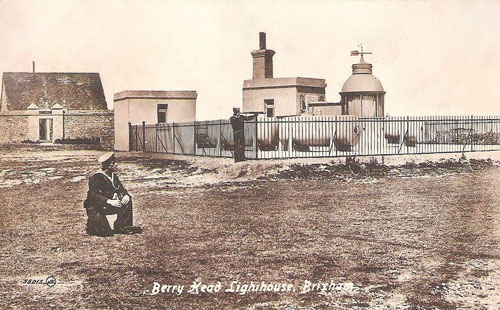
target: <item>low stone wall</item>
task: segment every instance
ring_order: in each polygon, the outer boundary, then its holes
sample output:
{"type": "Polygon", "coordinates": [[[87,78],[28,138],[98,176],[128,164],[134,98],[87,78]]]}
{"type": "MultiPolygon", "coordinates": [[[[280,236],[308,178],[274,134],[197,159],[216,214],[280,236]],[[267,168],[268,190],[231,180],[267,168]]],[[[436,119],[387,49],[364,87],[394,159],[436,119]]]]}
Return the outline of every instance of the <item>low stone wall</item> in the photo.
{"type": "Polygon", "coordinates": [[[114,148],[114,144],[115,140],[114,135],[114,128],[112,125],[111,127],[107,126],[101,129],[100,143],[102,148],[108,150],[113,150],[114,148]]]}
{"type": "Polygon", "coordinates": [[[106,149],[112,149],[114,144],[114,113],[111,111],[71,111],[64,114],[64,139],[91,138],[99,138],[101,142],[101,146],[106,149]]]}
{"type": "MultiPolygon", "coordinates": [[[[101,145],[104,149],[113,149],[114,145],[114,113],[111,111],[90,111],[79,110],[77,111],[65,111],[64,115],[51,115],[54,120],[54,126],[56,126],[56,120],[63,118],[62,139],[84,139],[99,138],[101,145]]],[[[0,144],[20,142],[29,140],[29,117],[28,112],[19,111],[13,112],[0,112],[0,144]]],[[[30,117],[38,117],[38,115],[33,115],[30,117]]]]}
{"type": "Polygon", "coordinates": [[[64,138],[66,139],[85,138],[100,137],[102,127],[114,127],[113,116],[113,112],[105,111],[106,112],[96,111],[71,111],[64,114],[64,138]]]}
{"type": "Polygon", "coordinates": [[[28,116],[21,112],[14,113],[12,112],[0,112],[0,144],[4,144],[8,143],[26,141],[28,140],[28,116]]]}

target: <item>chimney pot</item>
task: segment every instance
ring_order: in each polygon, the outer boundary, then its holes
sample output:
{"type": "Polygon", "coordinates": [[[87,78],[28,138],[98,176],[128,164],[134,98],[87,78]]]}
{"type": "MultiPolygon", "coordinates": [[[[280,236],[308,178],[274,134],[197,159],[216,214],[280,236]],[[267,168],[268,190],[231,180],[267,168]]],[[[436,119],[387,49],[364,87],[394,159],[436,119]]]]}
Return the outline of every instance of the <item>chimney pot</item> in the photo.
{"type": "Polygon", "coordinates": [[[266,48],[266,33],[264,32],[260,32],[259,35],[259,44],[260,50],[265,50],[266,48]]]}
{"type": "Polygon", "coordinates": [[[253,59],[253,79],[269,78],[273,78],[273,62],[272,58],[275,53],[273,50],[268,50],[266,47],[266,32],[259,32],[259,39],[260,49],[251,52],[253,59]]]}

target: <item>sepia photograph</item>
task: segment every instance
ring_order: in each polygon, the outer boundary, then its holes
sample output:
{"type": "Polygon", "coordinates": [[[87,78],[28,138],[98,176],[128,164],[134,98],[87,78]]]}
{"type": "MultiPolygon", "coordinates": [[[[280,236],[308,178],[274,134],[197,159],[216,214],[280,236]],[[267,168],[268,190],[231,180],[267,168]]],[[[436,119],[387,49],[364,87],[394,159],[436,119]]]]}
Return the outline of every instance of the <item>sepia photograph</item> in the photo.
{"type": "Polygon", "coordinates": [[[0,0],[0,309],[284,309],[374,309],[379,310],[500,309],[500,1],[480,1],[188,0],[0,0]]]}

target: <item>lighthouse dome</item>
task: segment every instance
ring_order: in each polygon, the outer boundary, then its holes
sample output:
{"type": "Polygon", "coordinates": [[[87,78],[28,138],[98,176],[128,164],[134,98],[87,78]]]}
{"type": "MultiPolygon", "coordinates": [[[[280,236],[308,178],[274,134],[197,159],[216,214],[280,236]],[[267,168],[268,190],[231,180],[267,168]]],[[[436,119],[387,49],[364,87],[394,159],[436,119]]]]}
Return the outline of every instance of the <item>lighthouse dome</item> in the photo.
{"type": "Polygon", "coordinates": [[[362,55],[359,63],[352,65],[352,75],[347,79],[342,88],[342,93],[349,92],[384,92],[382,84],[376,77],[372,75],[372,64],[367,64],[364,60],[362,55]]]}
{"type": "Polygon", "coordinates": [[[374,76],[370,74],[353,74],[347,79],[342,88],[342,92],[384,92],[383,86],[379,80],[374,76]]]}

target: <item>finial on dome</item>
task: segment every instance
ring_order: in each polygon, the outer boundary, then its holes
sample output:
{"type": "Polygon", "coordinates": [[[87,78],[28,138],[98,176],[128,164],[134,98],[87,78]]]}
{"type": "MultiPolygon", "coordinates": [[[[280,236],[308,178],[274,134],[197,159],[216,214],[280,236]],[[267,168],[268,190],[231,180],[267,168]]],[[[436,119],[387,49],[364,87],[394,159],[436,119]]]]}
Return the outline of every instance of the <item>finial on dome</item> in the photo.
{"type": "Polygon", "coordinates": [[[351,56],[356,56],[360,55],[360,60],[358,64],[352,64],[353,74],[371,74],[372,72],[372,65],[368,63],[365,62],[363,55],[366,54],[372,54],[371,52],[367,52],[363,51],[363,47],[361,44],[358,46],[360,50],[355,50],[351,51],[351,56]]]}
{"type": "Polygon", "coordinates": [[[358,50],[355,50],[351,51],[351,56],[356,56],[360,55],[360,64],[366,64],[366,63],[363,56],[365,54],[373,54],[370,52],[365,52],[364,53],[362,44],[358,45],[361,51],[358,50]]]}

